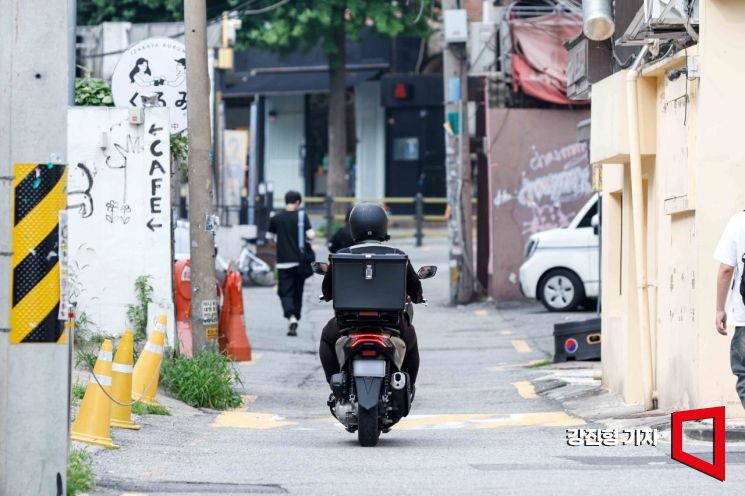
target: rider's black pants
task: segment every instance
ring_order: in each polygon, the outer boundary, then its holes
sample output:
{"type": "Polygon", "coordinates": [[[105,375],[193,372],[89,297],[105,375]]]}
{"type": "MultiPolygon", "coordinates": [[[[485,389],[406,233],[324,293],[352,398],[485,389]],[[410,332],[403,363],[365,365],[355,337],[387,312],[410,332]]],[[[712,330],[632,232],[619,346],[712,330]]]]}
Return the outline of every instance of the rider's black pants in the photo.
{"type": "MultiPolygon", "coordinates": [[[[333,374],[338,373],[340,369],[335,350],[335,343],[340,336],[339,327],[335,318],[332,318],[323,329],[319,347],[319,353],[321,362],[328,382],[333,374]]],[[[413,325],[409,325],[404,318],[404,322],[399,328],[401,339],[406,343],[406,351],[402,371],[409,374],[412,384],[416,382],[420,361],[419,357],[416,333],[413,325]]]]}

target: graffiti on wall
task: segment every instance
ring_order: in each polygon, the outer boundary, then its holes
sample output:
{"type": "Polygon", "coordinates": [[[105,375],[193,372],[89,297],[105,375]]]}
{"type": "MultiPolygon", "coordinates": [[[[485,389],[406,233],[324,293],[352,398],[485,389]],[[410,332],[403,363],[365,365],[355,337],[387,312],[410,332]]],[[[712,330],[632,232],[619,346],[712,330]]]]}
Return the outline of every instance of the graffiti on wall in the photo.
{"type": "Polygon", "coordinates": [[[591,173],[587,160],[587,145],[583,143],[575,143],[543,153],[534,144],[532,148],[533,154],[527,168],[523,170],[519,187],[513,191],[503,189],[496,191],[493,202],[495,207],[499,208],[513,201],[521,208],[513,209],[513,215],[521,226],[521,234],[526,237],[539,231],[568,225],[576,213],[574,208],[563,208],[565,204],[572,204],[587,197],[592,192],[591,173]],[[546,172],[548,168],[554,168],[558,166],[561,170],[554,172],[546,172]]]}
{"type": "Polygon", "coordinates": [[[567,226],[592,194],[592,172],[589,162],[587,143],[577,142],[577,123],[589,116],[587,110],[511,109],[491,108],[488,113],[489,153],[489,185],[492,204],[491,274],[489,284],[490,296],[499,299],[520,298],[521,294],[517,282],[517,274],[522,263],[525,244],[530,235],[545,230],[567,226]]]}
{"type": "Polygon", "coordinates": [[[127,109],[114,108],[75,107],[68,113],[68,157],[75,167],[70,167],[67,189],[68,196],[69,270],[68,296],[80,312],[85,312],[99,330],[117,336],[127,325],[126,307],[135,301],[134,282],[139,275],[151,275],[154,302],[162,308],[170,308],[171,299],[170,198],[170,149],[168,108],[144,108],[142,123],[136,124],[129,123],[127,109]],[[90,136],[100,136],[101,140],[91,140],[90,136]]]}

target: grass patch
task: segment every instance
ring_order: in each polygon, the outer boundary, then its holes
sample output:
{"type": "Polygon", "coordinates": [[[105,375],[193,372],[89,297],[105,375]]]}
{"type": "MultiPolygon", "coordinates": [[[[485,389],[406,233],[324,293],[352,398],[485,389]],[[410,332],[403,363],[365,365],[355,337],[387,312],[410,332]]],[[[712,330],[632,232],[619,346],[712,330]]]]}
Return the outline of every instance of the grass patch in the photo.
{"type": "Polygon", "coordinates": [[[80,403],[83,398],[86,391],[86,386],[79,384],[73,384],[71,390],[71,395],[72,403],[76,405],[80,403]]]}
{"type": "Polygon", "coordinates": [[[91,465],[91,460],[89,454],[83,450],[75,449],[71,449],[69,455],[67,475],[67,496],[74,496],[80,493],[91,491],[95,486],[95,477],[91,465]]]}
{"type": "Polygon", "coordinates": [[[139,402],[135,402],[132,406],[132,413],[139,415],[160,415],[169,416],[171,415],[167,408],[161,405],[150,405],[139,402]]]}
{"type": "Polygon", "coordinates": [[[128,305],[126,314],[128,320],[134,331],[134,338],[135,342],[143,342],[147,337],[147,331],[148,319],[147,310],[148,304],[153,301],[153,288],[150,282],[151,276],[147,275],[143,275],[136,278],[134,285],[134,290],[137,303],[128,305]]]}
{"type": "Polygon", "coordinates": [[[553,364],[553,361],[548,359],[542,359],[544,360],[540,360],[532,362],[528,365],[525,367],[530,368],[541,368],[553,364]]]}
{"type": "Polygon", "coordinates": [[[192,359],[182,356],[168,358],[164,360],[161,372],[161,382],[165,388],[169,390],[174,397],[194,407],[205,407],[223,410],[240,406],[241,402],[240,395],[233,389],[233,385],[240,382],[240,377],[226,356],[214,350],[209,350],[201,353],[192,359]]]}

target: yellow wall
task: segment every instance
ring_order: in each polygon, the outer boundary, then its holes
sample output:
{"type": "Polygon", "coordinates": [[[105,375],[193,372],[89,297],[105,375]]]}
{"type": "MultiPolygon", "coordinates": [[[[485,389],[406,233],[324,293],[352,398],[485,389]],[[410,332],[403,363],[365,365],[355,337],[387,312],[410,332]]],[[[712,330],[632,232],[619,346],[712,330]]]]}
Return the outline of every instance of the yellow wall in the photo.
{"type": "MultiPolygon", "coordinates": [[[[702,4],[700,45],[643,69],[639,82],[641,151],[644,157],[646,239],[654,381],[659,407],[679,409],[726,405],[728,416],[745,417],[734,389],[735,379],[729,368],[729,338],[719,337],[714,328],[715,277],[718,265],[712,258],[713,249],[729,216],[745,207],[745,137],[742,122],[745,111],[745,71],[740,63],[745,39],[745,3],[735,0],[708,0],[702,4]],[[697,61],[701,79],[683,76],[670,82],[666,74],[677,67],[694,66],[697,61]]],[[[609,389],[622,393],[629,403],[643,403],[641,355],[634,258],[625,92],[626,72],[622,71],[593,86],[591,156],[594,163],[603,163],[603,383],[609,389]]]]}

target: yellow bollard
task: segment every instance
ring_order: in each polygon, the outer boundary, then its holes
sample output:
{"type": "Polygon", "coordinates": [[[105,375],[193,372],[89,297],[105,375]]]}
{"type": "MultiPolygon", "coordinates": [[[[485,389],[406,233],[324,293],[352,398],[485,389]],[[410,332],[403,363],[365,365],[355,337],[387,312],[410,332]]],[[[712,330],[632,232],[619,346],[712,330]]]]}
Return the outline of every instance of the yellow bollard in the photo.
{"type": "Polygon", "coordinates": [[[159,375],[163,354],[163,348],[165,341],[165,332],[167,321],[166,315],[161,315],[158,319],[157,325],[148,338],[147,342],[134,367],[132,378],[132,399],[139,401],[145,404],[158,404],[155,400],[159,379],[159,375]]]}
{"type": "Polygon", "coordinates": [[[102,345],[77,416],[72,426],[71,439],[112,448],[119,448],[111,441],[110,432],[111,392],[112,354],[113,347],[110,340],[106,339],[102,345]]]}
{"type": "Polygon", "coordinates": [[[126,330],[123,335],[114,357],[112,368],[112,397],[113,399],[111,413],[111,426],[115,427],[138,430],[142,427],[133,423],[131,417],[132,386],[133,356],[133,334],[131,330],[126,330]]]}

